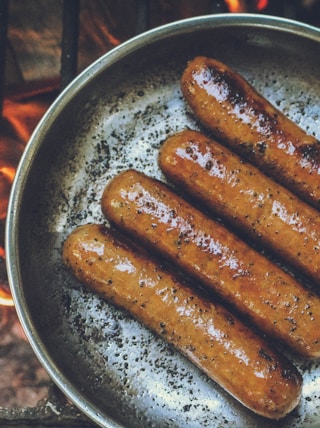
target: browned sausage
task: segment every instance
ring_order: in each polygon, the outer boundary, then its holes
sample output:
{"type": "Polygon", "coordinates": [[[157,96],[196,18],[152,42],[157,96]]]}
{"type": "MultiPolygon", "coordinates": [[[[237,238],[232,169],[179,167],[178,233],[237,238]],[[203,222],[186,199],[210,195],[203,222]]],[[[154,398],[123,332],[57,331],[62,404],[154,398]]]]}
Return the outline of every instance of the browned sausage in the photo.
{"type": "Polygon", "coordinates": [[[220,224],[207,217],[169,189],[165,184],[133,170],[127,170],[117,176],[107,185],[102,197],[102,209],[107,218],[136,240],[159,252],[184,271],[214,290],[246,316],[262,330],[272,337],[280,340],[306,357],[320,357],[320,298],[300,285],[296,280],[250,247],[220,224]]]}
{"type": "Polygon", "coordinates": [[[185,98],[197,117],[203,125],[212,131],[214,136],[227,144],[238,152],[244,155],[251,161],[283,184],[318,208],[320,207],[320,142],[306,133],[272,105],[252,88],[246,80],[226,65],[213,59],[205,57],[197,57],[187,65],[181,80],[181,86],[185,98]]]}
{"type": "Polygon", "coordinates": [[[160,166],[167,178],[184,190],[203,202],[211,210],[234,225],[243,233],[249,235],[261,244],[270,248],[279,256],[295,268],[299,269],[320,285],[320,215],[318,211],[302,201],[292,193],[263,174],[251,164],[244,162],[240,158],[225,147],[213,140],[198,132],[186,130],[168,138],[161,148],[159,159],[160,166]]]}
{"type": "Polygon", "coordinates": [[[292,364],[278,353],[271,349],[269,345],[220,305],[210,302],[194,292],[190,286],[182,282],[170,272],[161,268],[157,262],[139,252],[112,232],[99,225],[86,225],[75,230],[66,240],[63,251],[64,261],[78,279],[107,299],[130,313],[149,328],[172,344],[208,375],[248,408],[255,412],[268,418],[277,419],[282,418],[298,404],[301,393],[301,376],[292,364]]]}

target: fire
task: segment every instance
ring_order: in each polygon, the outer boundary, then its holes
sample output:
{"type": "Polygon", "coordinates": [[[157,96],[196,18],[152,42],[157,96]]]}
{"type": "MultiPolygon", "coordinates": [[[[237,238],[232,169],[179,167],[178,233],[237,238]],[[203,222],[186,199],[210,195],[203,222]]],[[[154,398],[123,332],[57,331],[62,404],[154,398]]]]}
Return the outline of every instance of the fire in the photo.
{"type": "Polygon", "coordinates": [[[4,167],[0,167],[0,220],[4,220],[6,216],[8,203],[10,192],[11,187],[15,174],[16,169],[14,167],[8,166],[2,166],[4,167]]]}
{"type": "Polygon", "coordinates": [[[257,10],[261,11],[262,10],[266,8],[268,4],[268,0],[261,0],[257,2],[257,10]]]}
{"type": "MultiPolygon", "coordinates": [[[[6,284],[1,284],[0,291],[0,306],[12,306],[14,305],[9,288],[6,284]]],[[[5,258],[5,252],[3,248],[3,247],[0,246],[0,256],[3,261],[5,258]]]]}
{"type": "MultiPolygon", "coordinates": [[[[3,107],[3,116],[1,120],[0,149],[0,225],[2,228],[6,218],[9,199],[11,188],[15,175],[17,166],[23,152],[25,146],[33,130],[45,112],[48,106],[44,103],[31,101],[27,102],[23,102],[5,99],[3,107]]],[[[0,277],[0,306],[12,306],[14,305],[10,291],[7,283],[6,278],[0,277]]],[[[3,271],[6,256],[4,246],[2,229],[0,237],[1,276],[5,276],[3,271]]]]}
{"type": "Polygon", "coordinates": [[[249,0],[251,1],[245,0],[225,0],[225,2],[230,12],[235,13],[253,11],[261,11],[266,8],[268,4],[268,0],[249,0]]]}
{"type": "Polygon", "coordinates": [[[15,175],[15,168],[11,167],[3,167],[1,168],[0,169],[0,175],[2,175],[7,178],[7,180],[11,183],[12,183],[15,175]]]}
{"type": "Polygon", "coordinates": [[[1,288],[0,291],[0,306],[14,306],[14,305],[10,292],[5,290],[6,289],[1,288]]]}

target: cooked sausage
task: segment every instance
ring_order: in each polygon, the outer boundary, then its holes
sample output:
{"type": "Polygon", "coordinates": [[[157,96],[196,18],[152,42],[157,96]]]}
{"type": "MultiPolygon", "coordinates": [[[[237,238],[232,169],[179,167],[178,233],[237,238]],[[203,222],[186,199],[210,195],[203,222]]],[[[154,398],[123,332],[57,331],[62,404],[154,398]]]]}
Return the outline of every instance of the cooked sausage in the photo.
{"type": "Polygon", "coordinates": [[[134,170],[127,170],[111,180],[106,187],[102,196],[102,211],[111,222],[144,245],[160,253],[182,270],[213,290],[247,317],[263,331],[284,343],[306,357],[320,357],[320,297],[305,288],[292,277],[246,244],[219,223],[209,218],[172,191],[165,184],[134,170]]]}
{"type": "Polygon", "coordinates": [[[170,271],[159,266],[157,262],[101,225],[84,225],[73,231],[64,244],[63,255],[64,261],[78,279],[109,301],[126,310],[134,317],[174,346],[204,372],[244,405],[253,411],[268,418],[281,419],[297,405],[300,399],[302,379],[296,368],[285,358],[273,349],[232,314],[221,306],[205,299],[170,271]]]}
{"type": "Polygon", "coordinates": [[[274,181],[219,143],[196,131],[186,130],[170,137],[162,146],[159,156],[159,164],[166,177],[179,187],[201,201],[213,212],[225,219],[239,230],[273,251],[292,266],[307,275],[320,285],[320,213],[288,190],[274,181]]]}
{"type": "Polygon", "coordinates": [[[214,136],[224,142],[258,166],[284,185],[318,208],[320,207],[320,142],[306,133],[265,99],[240,75],[223,63],[207,57],[197,57],[188,63],[181,80],[181,86],[185,99],[192,109],[199,121],[212,132],[214,136]]]}

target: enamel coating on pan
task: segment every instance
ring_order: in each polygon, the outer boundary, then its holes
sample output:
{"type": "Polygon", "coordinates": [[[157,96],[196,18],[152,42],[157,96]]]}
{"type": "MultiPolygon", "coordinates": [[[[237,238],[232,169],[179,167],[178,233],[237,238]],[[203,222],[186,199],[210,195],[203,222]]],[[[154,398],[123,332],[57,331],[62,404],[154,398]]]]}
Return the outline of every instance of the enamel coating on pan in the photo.
{"type": "MultiPolygon", "coordinates": [[[[9,279],[20,320],[36,354],[52,378],[66,395],[98,425],[106,427],[188,427],[199,428],[217,426],[257,427],[268,428],[277,425],[251,415],[166,344],[121,312],[84,290],[63,267],[61,259],[62,242],[75,227],[90,221],[104,222],[100,207],[101,193],[108,181],[117,173],[129,167],[134,167],[154,177],[163,179],[157,164],[158,151],[162,142],[171,134],[187,127],[198,129],[198,124],[185,104],[180,91],[180,78],[187,61],[197,55],[213,56],[238,70],[261,92],[307,131],[319,138],[319,118],[320,90],[318,82],[320,33],[317,29],[285,20],[253,15],[218,15],[197,18],[168,25],[152,31],[123,44],[100,59],[79,76],[61,95],[49,110],[34,133],[22,158],[12,190],[8,216],[6,242],[9,279]]],[[[304,378],[303,395],[300,405],[294,413],[281,422],[281,427],[314,427],[320,420],[320,370],[317,363],[296,362],[304,378]]]]}

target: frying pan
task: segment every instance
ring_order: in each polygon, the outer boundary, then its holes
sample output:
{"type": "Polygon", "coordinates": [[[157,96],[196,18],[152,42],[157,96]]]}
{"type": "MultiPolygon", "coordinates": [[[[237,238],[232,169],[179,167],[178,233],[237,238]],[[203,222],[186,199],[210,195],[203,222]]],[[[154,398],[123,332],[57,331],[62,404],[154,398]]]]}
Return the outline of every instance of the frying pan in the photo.
{"type": "Polygon", "coordinates": [[[106,427],[218,427],[222,426],[253,427],[314,427],[320,425],[320,369],[317,362],[304,361],[293,355],[288,355],[301,372],[304,379],[303,396],[299,407],[281,422],[272,422],[252,414],[233,399],[183,357],[124,312],[112,306],[81,286],[64,267],[61,261],[61,249],[64,239],[75,227],[88,222],[105,222],[100,209],[100,198],[104,187],[115,174],[129,167],[133,167],[159,179],[163,179],[157,164],[157,154],[162,141],[170,134],[187,127],[201,129],[182,98],[179,86],[179,79],[187,61],[197,55],[208,55],[227,63],[242,74],[273,103],[306,130],[320,138],[319,116],[320,112],[320,30],[288,20],[260,15],[229,14],[198,17],[169,24],[143,34],[117,47],[94,63],[69,85],[47,112],[32,136],[20,162],[11,193],[6,232],[7,264],[11,290],[20,320],[35,353],[53,380],[71,401],[97,424],[106,427]]]}

